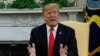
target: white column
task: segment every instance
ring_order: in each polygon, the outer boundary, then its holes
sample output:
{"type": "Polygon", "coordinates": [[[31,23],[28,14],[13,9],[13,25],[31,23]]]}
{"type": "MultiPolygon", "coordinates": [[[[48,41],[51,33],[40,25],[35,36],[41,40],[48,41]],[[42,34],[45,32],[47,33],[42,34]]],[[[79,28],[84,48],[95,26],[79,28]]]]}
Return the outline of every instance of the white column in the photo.
{"type": "Polygon", "coordinates": [[[78,12],[68,12],[69,17],[69,21],[77,21],[77,16],[78,12]]]}

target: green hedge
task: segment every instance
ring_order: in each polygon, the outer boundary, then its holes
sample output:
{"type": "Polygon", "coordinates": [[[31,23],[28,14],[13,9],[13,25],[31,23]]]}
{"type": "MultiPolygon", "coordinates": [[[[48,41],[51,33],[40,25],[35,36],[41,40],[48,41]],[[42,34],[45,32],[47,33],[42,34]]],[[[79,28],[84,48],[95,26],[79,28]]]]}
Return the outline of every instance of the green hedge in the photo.
{"type": "Polygon", "coordinates": [[[4,8],[5,7],[4,3],[0,2],[0,8],[4,8]]]}
{"type": "MultiPolygon", "coordinates": [[[[59,7],[70,7],[74,6],[74,2],[71,3],[67,0],[44,0],[44,2],[38,4],[38,2],[37,4],[35,0],[16,0],[11,3],[13,4],[7,4],[7,8],[20,8],[18,9],[30,8],[30,9],[37,8],[41,7],[49,3],[57,3],[61,6],[59,7]]],[[[0,3],[0,8],[4,8],[5,7],[4,3],[0,3]]]]}
{"type": "Polygon", "coordinates": [[[15,2],[14,0],[11,6],[11,8],[21,8],[19,9],[26,8],[36,8],[41,7],[34,1],[36,0],[16,0],[15,2]]]}
{"type": "Polygon", "coordinates": [[[74,2],[71,3],[67,0],[44,0],[44,2],[42,4],[43,6],[49,3],[57,3],[61,6],[59,7],[70,7],[74,6],[74,2]]]}

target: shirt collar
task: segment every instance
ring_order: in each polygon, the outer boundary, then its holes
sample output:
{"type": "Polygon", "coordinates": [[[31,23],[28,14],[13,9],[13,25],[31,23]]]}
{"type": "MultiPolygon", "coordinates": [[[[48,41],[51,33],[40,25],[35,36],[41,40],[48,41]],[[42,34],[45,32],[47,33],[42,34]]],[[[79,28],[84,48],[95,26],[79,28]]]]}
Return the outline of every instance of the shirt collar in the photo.
{"type": "MultiPolygon", "coordinates": [[[[58,23],[54,28],[53,26],[54,31],[57,31],[58,25],[58,23]]],[[[50,31],[50,27],[47,25],[46,24],[47,30],[48,33],[50,31]]]]}

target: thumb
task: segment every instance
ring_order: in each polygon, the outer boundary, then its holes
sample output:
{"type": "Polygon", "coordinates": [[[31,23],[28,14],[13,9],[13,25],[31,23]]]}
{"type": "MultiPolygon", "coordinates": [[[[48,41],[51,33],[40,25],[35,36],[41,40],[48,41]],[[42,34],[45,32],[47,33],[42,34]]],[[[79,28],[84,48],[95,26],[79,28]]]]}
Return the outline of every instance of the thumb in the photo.
{"type": "Polygon", "coordinates": [[[60,44],[60,49],[63,48],[63,44],[60,44]]]}
{"type": "Polygon", "coordinates": [[[35,48],[35,44],[33,43],[32,42],[32,47],[35,48]]]}
{"type": "Polygon", "coordinates": [[[68,50],[68,46],[67,45],[63,48],[67,50],[68,50]]]}

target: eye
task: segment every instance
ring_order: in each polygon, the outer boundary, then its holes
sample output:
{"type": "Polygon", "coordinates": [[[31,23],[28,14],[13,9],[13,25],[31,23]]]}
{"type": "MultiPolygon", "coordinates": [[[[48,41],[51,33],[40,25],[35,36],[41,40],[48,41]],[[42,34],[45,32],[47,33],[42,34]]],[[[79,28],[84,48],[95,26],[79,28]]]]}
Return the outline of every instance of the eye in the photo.
{"type": "Polygon", "coordinates": [[[55,14],[59,13],[57,11],[53,11],[54,15],[55,14]]]}
{"type": "Polygon", "coordinates": [[[51,12],[46,13],[49,14],[51,14],[51,12]]]}

